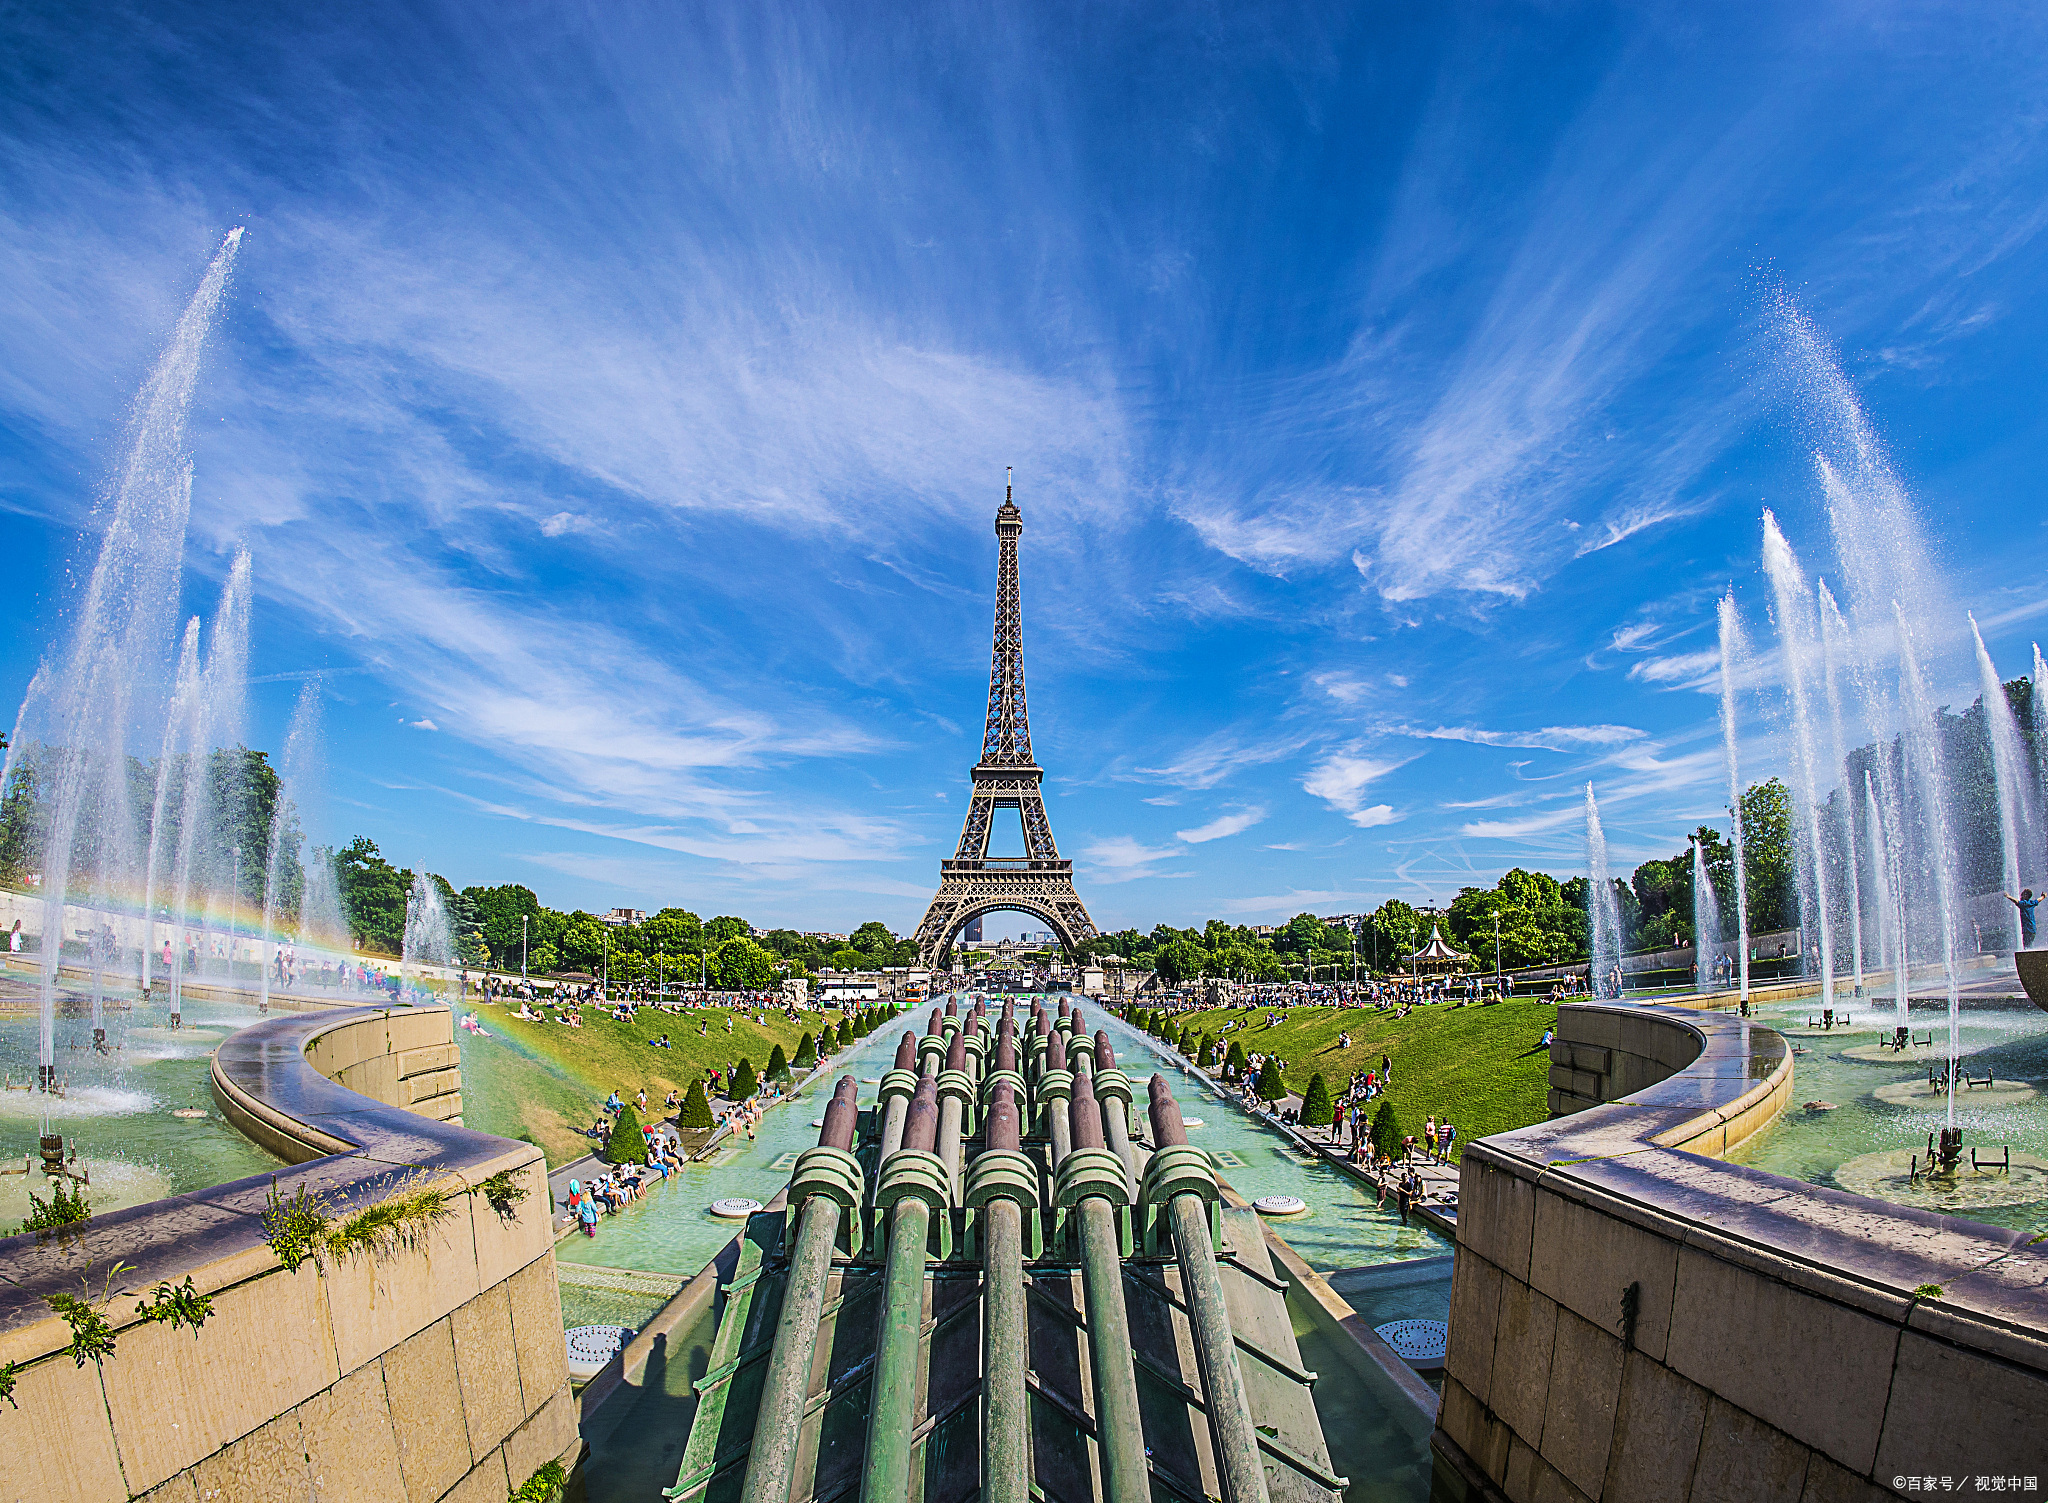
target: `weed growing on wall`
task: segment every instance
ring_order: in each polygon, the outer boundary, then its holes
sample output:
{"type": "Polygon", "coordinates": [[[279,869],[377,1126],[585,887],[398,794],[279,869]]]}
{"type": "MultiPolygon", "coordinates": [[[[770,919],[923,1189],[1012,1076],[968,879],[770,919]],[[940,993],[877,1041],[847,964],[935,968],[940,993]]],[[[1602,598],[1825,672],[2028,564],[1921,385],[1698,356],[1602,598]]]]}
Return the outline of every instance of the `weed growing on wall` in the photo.
{"type": "Polygon", "coordinates": [[[136,1308],[139,1318],[146,1322],[165,1324],[173,1329],[190,1328],[196,1339],[199,1330],[212,1311],[213,1297],[197,1293],[192,1277],[188,1275],[181,1286],[174,1286],[167,1281],[158,1283],[148,1301],[138,1301],[136,1308]]]}
{"type": "Polygon", "coordinates": [[[294,1198],[281,1197],[274,1177],[262,1219],[267,1243],[288,1272],[294,1272],[307,1258],[317,1256],[327,1234],[330,1220],[326,1203],[302,1185],[294,1198]]]}
{"type": "Polygon", "coordinates": [[[52,1181],[50,1200],[46,1202],[32,1191],[28,1194],[30,1212],[20,1231],[42,1233],[81,1226],[89,1221],[92,1213],[82,1189],[69,1192],[63,1179],[52,1181]]]}
{"type": "Polygon", "coordinates": [[[325,1237],[326,1251],[338,1258],[358,1254],[381,1257],[400,1249],[415,1250],[430,1227],[455,1214],[449,1189],[416,1177],[396,1194],[351,1215],[330,1228],[325,1237]]]}
{"type": "Polygon", "coordinates": [[[531,1193],[517,1182],[515,1171],[502,1170],[481,1181],[476,1189],[501,1219],[512,1219],[516,1214],[516,1206],[531,1193]]]}
{"type": "Polygon", "coordinates": [[[548,1461],[536,1470],[522,1485],[508,1493],[508,1503],[559,1503],[566,1486],[567,1474],[559,1461],[548,1461]]]}

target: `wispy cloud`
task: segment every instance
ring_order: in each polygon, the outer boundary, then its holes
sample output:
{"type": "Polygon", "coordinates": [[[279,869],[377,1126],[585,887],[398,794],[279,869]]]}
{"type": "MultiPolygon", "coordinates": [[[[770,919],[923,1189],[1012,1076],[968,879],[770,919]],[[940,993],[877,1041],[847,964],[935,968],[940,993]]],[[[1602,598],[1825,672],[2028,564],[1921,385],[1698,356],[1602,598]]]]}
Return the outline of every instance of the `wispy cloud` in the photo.
{"type": "Polygon", "coordinates": [[[1176,832],[1176,839],[1189,844],[1202,844],[1239,833],[1258,824],[1266,818],[1267,810],[1263,807],[1252,807],[1225,813],[1201,826],[1176,832]]]}
{"type": "Polygon", "coordinates": [[[1325,757],[1302,779],[1302,788],[1312,796],[1323,800],[1358,827],[1370,828],[1393,822],[1400,817],[1389,804],[1366,805],[1366,791],[1372,783],[1404,765],[1404,759],[1384,759],[1348,753],[1337,753],[1325,757]]]}
{"type": "Polygon", "coordinates": [[[1177,846],[1149,847],[1131,836],[1113,836],[1092,840],[1082,848],[1081,860],[1090,870],[1091,879],[1098,883],[1111,884],[1171,874],[1158,871],[1159,864],[1179,854],[1177,846]]]}
{"type": "Polygon", "coordinates": [[[1586,750],[1620,745],[1640,739],[1644,734],[1641,730],[1621,725],[1595,724],[1545,727],[1522,731],[1447,726],[1405,729],[1397,733],[1425,739],[1456,741],[1492,747],[1542,749],[1558,751],[1586,750]]]}

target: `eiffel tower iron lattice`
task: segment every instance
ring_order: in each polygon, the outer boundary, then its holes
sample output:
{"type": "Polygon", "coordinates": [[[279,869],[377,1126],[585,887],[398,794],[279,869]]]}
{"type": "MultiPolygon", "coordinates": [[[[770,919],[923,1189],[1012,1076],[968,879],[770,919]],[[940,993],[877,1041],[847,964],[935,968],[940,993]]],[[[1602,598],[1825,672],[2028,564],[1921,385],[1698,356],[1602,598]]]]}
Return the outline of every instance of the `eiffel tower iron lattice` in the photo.
{"type": "Polygon", "coordinates": [[[970,803],[954,857],[942,860],[940,887],[915,935],[921,965],[936,967],[961,929],[971,920],[995,910],[1017,911],[1042,919],[1069,953],[1098,932],[1073,883],[1072,862],[1061,858],[1050,827],[1040,787],[1043,773],[1033,757],[1026,704],[1017,542],[1024,527],[1011,484],[1006,484],[1006,498],[995,519],[999,558],[990,683],[981,755],[971,774],[970,803]],[[1024,830],[1025,856],[993,859],[987,853],[996,811],[1017,810],[1024,830]]]}

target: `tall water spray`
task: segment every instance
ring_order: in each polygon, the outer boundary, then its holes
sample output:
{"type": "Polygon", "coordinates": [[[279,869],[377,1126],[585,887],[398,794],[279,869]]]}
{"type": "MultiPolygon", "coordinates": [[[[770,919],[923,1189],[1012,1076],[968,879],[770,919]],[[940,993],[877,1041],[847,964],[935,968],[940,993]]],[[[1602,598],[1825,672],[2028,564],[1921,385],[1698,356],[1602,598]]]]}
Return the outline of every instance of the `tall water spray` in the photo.
{"type": "Polygon", "coordinates": [[[1906,948],[1907,923],[1897,897],[1902,889],[1896,878],[1901,858],[1894,830],[1888,831],[1881,818],[1879,800],[1869,769],[1864,770],[1866,816],[1869,846],[1877,889],[1877,908],[1880,920],[1880,933],[1894,976],[1895,1002],[1895,1026],[1902,1031],[1908,1027],[1909,1003],[1909,961],[1906,948]]]}
{"type": "Polygon", "coordinates": [[[162,848],[167,824],[166,816],[178,750],[198,700],[201,622],[194,616],[186,624],[154,774],[154,791],[144,867],[141,986],[146,995],[151,988],[158,886],[167,854],[162,848]]]}
{"type": "Polygon", "coordinates": [[[279,943],[276,935],[281,878],[296,863],[300,874],[298,902],[293,904],[295,934],[303,929],[296,912],[303,906],[305,883],[303,864],[296,861],[305,801],[310,790],[317,781],[321,727],[321,700],[317,680],[302,685],[287,732],[269,831],[263,901],[262,938],[270,946],[268,956],[259,943],[259,962],[262,968],[261,1005],[267,1011],[272,977],[277,967],[279,943]]]}
{"type": "Polygon", "coordinates": [[[1798,563],[1771,510],[1763,511],[1763,561],[1774,595],[1786,690],[1790,705],[1796,791],[1804,838],[1796,842],[1801,854],[1800,905],[1803,931],[1815,935],[1820,953],[1823,1003],[1831,1007],[1834,1000],[1833,947],[1827,853],[1821,828],[1821,779],[1816,742],[1815,716],[1809,689],[1818,654],[1810,598],[1798,563]]]}
{"type": "Polygon", "coordinates": [[[1717,960],[1722,940],[1718,907],[1718,897],[1707,866],[1701,841],[1695,837],[1691,842],[1693,877],[1693,911],[1696,987],[1702,990],[1708,989],[1711,966],[1710,956],[1717,960]],[[1702,966],[1710,968],[1706,974],[1698,974],[1702,966]]]}
{"type": "Polygon", "coordinates": [[[420,966],[449,966],[455,964],[456,954],[452,925],[438,885],[421,866],[415,871],[408,899],[402,946],[401,970],[415,987],[420,987],[420,966]]]}
{"type": "MultiPolygon", "coordinates": [[[[1985,728],[1990,745],[1997,796],[2004,890],[2017,898],[2024,879],[2031,884],[2040,837],[2024,741],[1973,612],[1969,617],[1979,673],[1985,728]]],[[[2012,947],[2016,950],[2024,943],[2017,909],[2011,909],[2012,947]]]]}
{"type": "MultiPolygon", "coordinates": [[[[1592,934],[1590,991],[1595,995],[1606,995],[1611,976],[1617,969],[1623,952],[1619,908],[1609,867],[1607,847],[1592,783],[1585,788],[1585,845],[1590,877],[1589,912],[1592,934]]],[[[1620,996],[1620,983],[1615,982],[1614,996],[1620,996]]]]}
{"type": "MultiPolygon", "coordinates": [[[[1844,730],[1841,683],[1849,658],[1850,644],[1846,623],[1825,581],[1818,581],[1816,587],[1824,679],[1829,712],[1831,765],[1834,774],[1846,774],[1848,747],[1844,730]]],[[[1841,827],[1849,892],[1854,997],[1864,997],[1866,960],[1863,924],[1862,882],[1853,794],[1845,787],[1841,827]]]]}
{"type": "Polygon", "coordinates": [[[1730,803],[1739,975],[1739,997],[1746,1015],[1750,994],[1749,971],[1750,951],[1745,838],[1738,756],[1736,696],[1736,662],[1743,649],[1741,628],[1732,590],[1718,602],[1720,710],[1725,769],[1730,803]]]}
{"type": "Polygon", "coordinates": [[[105,499],[100,550],[78,606],[73,637],[50,681],[43,744],[52,763],[44,834],[41,1005],[38,1083],[47,1089],[54,1081],[54,1019],[67,902],[73,884],[81,815],[112,797],[116,781],[125,791],[129,737],[141,699],[161,691],[152,678],[165,662],[175,608],[190,502],[191,466],[184,452],[187,419],[207,335],[217,319],[242,231],[238,228],[226,236],[131,411],[125,457],[105,499]]]}
{"type": "MultiPolygon", "coordinates": [[[[228,761],[225,780],[215,776],[214,749],[237,746],[242,738],[252,574],[249,552],[239,550],[208,637],[208,651],[185,722],[183,783],[172,885],[175,898],[174,921],[181,926],[191,926],[195,877],[217,892],[227,863],[218,847],[216,818],[240,803],[240,761],[228,761]]],[[[186,943],[178,947],[171,969],[171,1010],[175,1019],[182,1004],[183,955],[198,952],[201,938],[188,932],[186,943]]],[[[233,935],[227,939],[232,977],[233,935]]],[[[202,913],[200,931],[207,927],[202,913]]]]}
{"type": "MultiPolygon", "coordinates": [[[[1938,855],[1934,865],[1941,952],[1949,1020],[1949,1080],[1953,1084],[1959,1049],[1959,998],[1955,948],[1957,906],[1948,822],[1946,774],[1937,729],[1910,628],[1902,609],[1894,605],[1899,647],[1899,677],[1905,717],[1904,736],[1909,774],[1922,793],[1922,804],[1932,848],[1938,855]]],[[[1954,1089],[1947,1090],[1948,1127],[1954,1128],[1954,1089]]]]}

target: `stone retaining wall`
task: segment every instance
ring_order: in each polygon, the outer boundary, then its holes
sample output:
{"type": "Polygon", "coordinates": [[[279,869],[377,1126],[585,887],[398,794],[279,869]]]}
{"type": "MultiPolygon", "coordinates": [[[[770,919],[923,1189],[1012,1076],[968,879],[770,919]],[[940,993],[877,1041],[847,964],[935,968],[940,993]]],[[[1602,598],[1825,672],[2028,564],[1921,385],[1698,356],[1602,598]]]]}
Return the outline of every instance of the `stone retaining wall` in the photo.
{"type": "Polygon", "coordinates": [[[1449,1355],[1435,1444],[1445,1498],[1751,1500],[1821,1503],[1882,1498],[1930,1476],[1974,1488],[1976,1477],[2042,1474],[2048,1401],[2048,1261],[2026,1234],[1900,1207],[1710,1158],[1771,1119],[1791,1089],[1790,1057],[1781,1036],[1723,1015],[1599,1003],[1563,1010],[1554,1065],[1571,1072],[1561,1102],[1620,1092],[1604,1105],[1468,1145],[1463,1160],[1449,1355]],[[1673,1059],[1675,1073],[1629,1091],[1622,1085],[1673,1059]]]}
{"type": "Polygon", "coordinates": [[[0,1239],[0,1363],[15,1363],[14,1408],[0,1408],[0,1436],[12,1441],[0,1497],[45,1500],[403,1500],[407,1503],[497,1502],[547,1460],[574,1461],[581,1448],[567,1375],[550,1233],[545,1163],[536,1149],[372,1100],[327,1079],[306,1060],[309,1039],[358,1070],[375,1060],[366,1042],[381,1038],[400,1056],[447,1037],[447,1014],[362,1011],[274,1019],[232,1036],[215,1056],[215,1092],[303,1150],[334,1142],[338,1150],[267,1175],[92,1218],[79,1234],[0,1239]],[[381,1250],[326,1254],[287,1272],[267,1239],[264,1216],[272,1196],[309,1191],[338,1220],[422,1183],[444,1188],[448,1215],[381,1250]],[[75,1362],[66,1350],[73,1332],[46,1301],[51,1294],[87,1295],[114,1329],[115,1349],[98,1361],[75,1362]],[[187,1280],[214,1305],[197,1333],[139,1321],[134,1306],[160,1283],[187,1280]],[[495,1207],[478,1187],[502,1172],[524,1197],[495,1207]]]}

